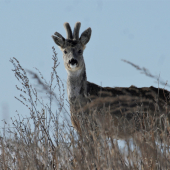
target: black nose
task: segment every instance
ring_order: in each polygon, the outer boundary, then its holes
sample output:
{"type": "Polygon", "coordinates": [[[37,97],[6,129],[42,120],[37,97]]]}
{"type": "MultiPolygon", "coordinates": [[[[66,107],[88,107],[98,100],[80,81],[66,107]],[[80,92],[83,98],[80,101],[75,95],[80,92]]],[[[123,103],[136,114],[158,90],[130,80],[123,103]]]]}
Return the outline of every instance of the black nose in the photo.
{"type": "Polygon", "coordinates": [[[76,64],[77,66],[78,63],[76,59],[71,59],[70,61],[69,59],[69,64],[73,65],[76,64]]]}

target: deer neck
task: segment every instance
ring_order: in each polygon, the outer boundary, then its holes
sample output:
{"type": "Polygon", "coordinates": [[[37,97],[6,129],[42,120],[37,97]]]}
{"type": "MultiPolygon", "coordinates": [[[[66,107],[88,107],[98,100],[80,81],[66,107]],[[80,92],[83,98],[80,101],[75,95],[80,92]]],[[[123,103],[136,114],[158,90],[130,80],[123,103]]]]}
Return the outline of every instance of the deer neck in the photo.
{"type": "Polygon", "coordinates": [[[81,68],[81,69],[75,72],[69,72],[68,70],[67,85],[67,89],[68,97],[69,101],[75,103],[77,101],[81,103],[87,94],[87,81],[85,65],[81,68]]]}

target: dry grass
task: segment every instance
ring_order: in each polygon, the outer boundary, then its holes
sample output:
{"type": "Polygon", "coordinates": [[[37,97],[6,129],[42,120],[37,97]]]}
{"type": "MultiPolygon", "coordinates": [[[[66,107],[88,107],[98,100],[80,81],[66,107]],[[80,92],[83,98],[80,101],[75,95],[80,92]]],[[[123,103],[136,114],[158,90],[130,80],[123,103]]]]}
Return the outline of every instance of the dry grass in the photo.
{"type": "Polygon", "coordinates": [[[88,115],[82,111],[79,119],[82,123],[81,128],[81,134],[75,131],[70,124],[69,112],[64,100],[65,89],[63,83],[57,74],[57,70],[58,64],[57,55],[53,47],[53,59],[54,63],[51,74],[51,78],[49,83],[45,80],[40,72],[37,74],[31,71],[25,71],[16,58],[10,60],[14,67],[13,72],[20,83],[20,87],[16,86],[20,93],[20,97],[17,99],[24,104],[29,111],[30,115],[26,119],[18,115],[18,118],[12,119],[12,128],[9,128],[4,124],[3,134],[0,138],[0,169],[5,170],[11,169],[14,170],[30,170],[35,169],[42,170],[59,169],[63,170],[67,169],[82,170],[86,169],[89,170],[114,170],[130,170],[134,169],[145,170],[155,170],[170,169],[169,127],[169,123],[167,114],[159,114],[162,116],[155,117],[146,114],[145,119],[135,116],[128,121],[124,116],[115,123],[110,114],[109,108],[104,107],[100,111],[90,108],[90,111],[88,115]],[[36,89],[32,86],[28,77],[27,72],[37,81],[36,89]],[[124,137],[124,145],[119,146],[117,138],[121,132],[123,140],[124,137]],[[46,97],[42,98],[41,96],[42,92],[45,92],[46,97]]]}

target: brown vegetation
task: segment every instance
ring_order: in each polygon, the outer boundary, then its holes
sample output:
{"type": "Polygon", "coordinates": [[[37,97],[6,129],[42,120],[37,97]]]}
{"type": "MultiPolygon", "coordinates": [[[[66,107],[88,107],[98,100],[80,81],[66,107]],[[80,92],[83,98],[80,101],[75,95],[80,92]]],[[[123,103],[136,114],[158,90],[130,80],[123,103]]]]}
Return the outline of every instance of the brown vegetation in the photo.
{"type": "MultiPolygon", "coordinates": [[[[78,120],[82,122],[81,127],[81,134],[74,130],[70,122],[70,115],[64,97],[65,89],[63,83],[59,77],[56,70],[58,66],[58,60],[54,47],[53,49],[54,54],[53,59],[54,63],[51,74],[51,78],[49,84],[38,70],[40,76],[32,71],[25,71],[16,58],[10,60],[14,67],[13,71],[16,77],[21,84],[21,87],[16,86],[20,93],[20,98],[16,98],[24,104],[29,111],[30,116],[26,118],[19,116],[12,121],[12,128],[8,127],[4,124],[3,134],[0,138],[0,169],[4,170],[13,169],[17,170],[22,169],[26,170],[31,169],[43,170],[50,169],[59,169],[63,170],[67,169],[80,170],[86,169],[91,170],[120,170],[128,170],[137,169],[141,170],[170,169],[170,162],[169,135],[170,129],[168,116],[169,112],[161,112],[155,108],[155,113],[151,115],[147,113],[143,114],[143,105],[138,105],[136,114],[132,115],[130,119],[126,116],[121,116],[115,121],[110,113],[110,107],[104,105],[100,111],[95,109],[94,103],[87,104],[88,116],[83,109],[79,114],[78,120]],[[37,81],[37,86],[35,89],[31,84],[27,74],[32,75],[33,79],[37,81]],[[124,138],[124,144],[120,145],[117,138],[124,138]],[[41,97],[42,92],[46,92],[46,98],[41,97]],[[122,136],[118,136],[120,133],[122,136]],[[56,108],[53,107],[55,104],[56,108]]],[[[124,101],[128,100],[128,96],[121,99],[124,101]]],[[[98,104],[101,98],[94,100],[98,104]]],[[[139,97],[137,100],[141,101],[139,97]]],[[[108,102],[108,97],[106,102],[108,102]]]]}

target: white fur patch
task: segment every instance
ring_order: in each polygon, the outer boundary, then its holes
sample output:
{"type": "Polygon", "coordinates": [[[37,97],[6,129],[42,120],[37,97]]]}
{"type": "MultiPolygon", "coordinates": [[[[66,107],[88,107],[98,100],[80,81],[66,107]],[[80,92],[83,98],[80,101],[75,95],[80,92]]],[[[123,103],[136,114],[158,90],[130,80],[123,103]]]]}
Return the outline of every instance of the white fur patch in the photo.
{"type": "Polygon", "coordinates": [[[71,65],[73,64],[70,64],[70,67],[74,69],[74,68],[78,67],[77,66],[76,62],[75,64],[71,65]]]}

